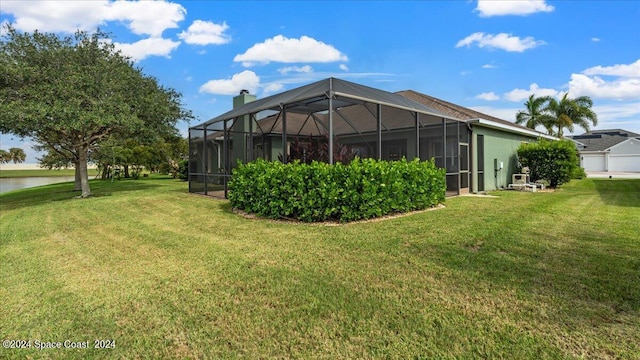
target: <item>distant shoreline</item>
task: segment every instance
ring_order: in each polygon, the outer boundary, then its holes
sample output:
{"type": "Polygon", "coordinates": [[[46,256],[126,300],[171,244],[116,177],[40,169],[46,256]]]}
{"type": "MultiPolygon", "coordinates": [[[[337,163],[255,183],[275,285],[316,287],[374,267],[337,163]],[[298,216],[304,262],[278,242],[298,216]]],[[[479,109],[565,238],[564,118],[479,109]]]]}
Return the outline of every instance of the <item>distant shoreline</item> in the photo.
{"type": "MultiPolygon", "coordinates": [[[[75,176],[75,169],[71,168],[65,169],[53,170],[39,168],[35,169],[28,169],[24,170],[20,169],[8,170],[0,167],[0,178],[16,178],[39,177],[54,177],[75,176]]],[[[94,166],[94,168],[89,170],[89,177],[92,178],[97,175],[97,171],[94,166]]]]}
{"type": "MultiPolygon", "coordinates": [[[[33,163],[20,163],[16,164],[12,163],[8,163],[4,164],[0,164],[0,171],[24,170],[47,170],[39,165],[41,164],[33,163]]],[[[94,164],[89,164],[88,167],[90,169],[95,169],[97,166],[94,164]]],[[[74,170],[73,166],[62,170],[74,170]]]]}

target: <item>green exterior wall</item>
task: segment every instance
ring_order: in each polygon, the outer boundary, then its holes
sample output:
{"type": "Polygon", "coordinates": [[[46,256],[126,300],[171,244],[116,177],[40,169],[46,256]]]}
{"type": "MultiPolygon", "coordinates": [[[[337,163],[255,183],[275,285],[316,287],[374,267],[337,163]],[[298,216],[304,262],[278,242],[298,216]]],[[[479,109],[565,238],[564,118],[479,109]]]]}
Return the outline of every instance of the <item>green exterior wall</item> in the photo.
{"type": "MultiPolygon", "coordinates": [[[[478,164],[477,135],[484,135],[484,190],[489,191],[507,187],[511,182],[512,176],[517,170],[517,161],[516,152],[518,148],[522,143],[536,141],[536,138],[507,132],[490,128],[475,125],[473,126],[472,151],[473,164],[478,164]],[[494,158],[503,163],[503,169],[496,171],[494,158]]],[[[472,176],[474,180],[478,177],[477,167],[472,165],[472,176]]],[[[478,181],[472,181],[472,192],[478,192],[478,181]]]]}

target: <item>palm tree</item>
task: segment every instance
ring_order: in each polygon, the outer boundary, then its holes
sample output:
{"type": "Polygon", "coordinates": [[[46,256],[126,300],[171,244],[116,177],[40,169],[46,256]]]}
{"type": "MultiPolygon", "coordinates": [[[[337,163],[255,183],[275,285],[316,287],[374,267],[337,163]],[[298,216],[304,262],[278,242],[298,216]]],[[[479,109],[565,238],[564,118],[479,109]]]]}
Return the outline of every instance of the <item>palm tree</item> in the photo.
{"type": "Polygon", "coordinates": [[[554,125],[558,128],[557,133],[559,137],[563,136],[564,127],[570,131],[574,131],[574,124],[588,132],[590,129],[590,124],[597,125],[597,114],[591,108],[593,104],[592,100],[587,96],[581,96],[574,99],[568,98],[568,93],[565,93],[559,102],[554,98],[550,98],[547,105],[543,110],[544,113],[552,117],[554,125]]]}
{"type": "Polygon", "coordinates": [[[523,124],[529,128],[534,129],[539,125],[544,126],[549,134],[553,134],[553,118],[547,114],[544,113],[545,105],[551,98],[547,96],[539,97],[536,98],[533,93],[524,104],[525,106],[525,110],[516,112],[516,124],[523,124]]]}
{"type": "Polygon", "coordinates": [[[15,163],[21,163],[25,161],[26,159],[26,155],[23,149],[19,148],[10,148],[9,151],[9,159],[15,163]]]}
{"type": "Polygon", "coordinates": [[[0,150],[0,163],[8,163],[11,161],[11,157],[10,153],[5,150],[1,149],[0,150]]]}

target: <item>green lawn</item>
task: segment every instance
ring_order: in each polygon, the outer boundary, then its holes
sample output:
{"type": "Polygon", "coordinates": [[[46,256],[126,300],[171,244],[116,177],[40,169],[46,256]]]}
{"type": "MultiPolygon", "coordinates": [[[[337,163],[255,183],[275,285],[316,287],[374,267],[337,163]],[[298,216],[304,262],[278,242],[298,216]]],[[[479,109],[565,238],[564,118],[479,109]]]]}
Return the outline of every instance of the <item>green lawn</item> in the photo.
{"type": "MultiPolygon", "coordinates": [[[[65,176],[75,176],[75,169],[50,169],[36,169],[34,170],[0,170],[0,178],[32,177],[42,177],[65,176]]],[[[90,177],[94,177],[98,174],[96,169],[89,169],[88,172],[90,177]]]]}
{"type": "Polygon", "coordinates": [[[552,193],[496,192],[497,198],[460,197],[447,199],[446,208],[388,220],[333,226],[282,223],[247,219],[231,213],[228,202],[188,194],[186,183],[167,178],[154,177],[142,180],[92,181],[95,198],[73,200],[72,184],[59,184],[0,195],[0,339],[32,340],[32,349],[0,349],[0,358],[329,358],[530,358],[640,358],[640,180],[580,180],[552,193]],[[95,339],[115,339],[114,349],[34,349],[35,341],[88,341],[91,348],[95,339]]]}

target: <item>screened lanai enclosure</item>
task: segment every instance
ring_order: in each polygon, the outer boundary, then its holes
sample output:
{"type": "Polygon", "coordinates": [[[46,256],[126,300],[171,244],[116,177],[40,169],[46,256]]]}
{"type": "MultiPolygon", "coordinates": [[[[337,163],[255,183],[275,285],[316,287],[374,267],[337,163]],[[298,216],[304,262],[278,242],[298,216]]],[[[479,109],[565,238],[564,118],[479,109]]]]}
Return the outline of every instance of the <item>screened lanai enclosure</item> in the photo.
{"type": "Polygon", "coordinates": [[[226,197],[228,190],[228,182],[238,161],[249,162],[258,158],[285,163],[296,160],[303,162],[319,161],[347,163],[355,157],[394,160],[419,158],[423,160],[435,159],[436,165],[446,169],[447,196],[468,192],[470,179],[469,152],[470,131],[466,122],[455,119],[400,95],[334,78],[329,78],[259,100],[244,90],[234,98],[234,106],[232,110],[189,129],[189,192],[226,197]]]}

